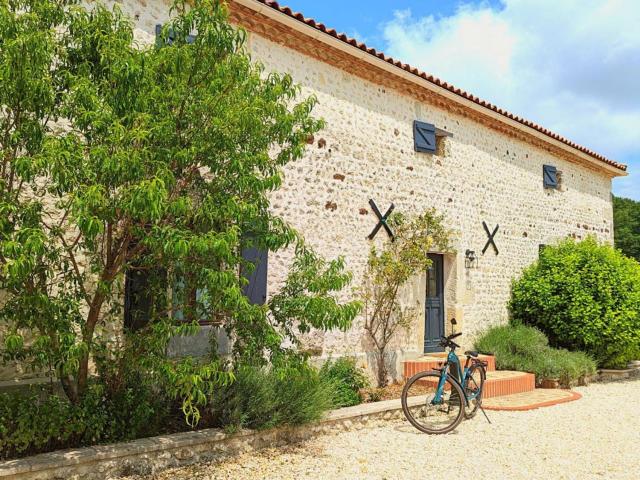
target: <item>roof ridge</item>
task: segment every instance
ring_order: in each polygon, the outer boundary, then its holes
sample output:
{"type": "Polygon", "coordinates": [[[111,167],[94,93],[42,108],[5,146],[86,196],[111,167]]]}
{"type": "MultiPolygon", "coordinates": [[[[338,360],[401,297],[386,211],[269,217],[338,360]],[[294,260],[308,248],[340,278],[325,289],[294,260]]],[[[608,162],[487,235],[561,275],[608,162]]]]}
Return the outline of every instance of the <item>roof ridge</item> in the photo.
{"type": "Polygon", "coordinates": [[[605,163],[622,171],[626,171],[628,166],[610,159],[588,148],[578,144],[532,121],[514,114],[472,94],[441,79],[391,57],[343,33],[338,32],[311,18],[306,18],[302,13],[293,11],[289,6],[281,6],[276,0],[254,0],[278,11],[307,25],[361,50],[386,62],[404,70],[448,91],[539,132],[549,137],[605,163]]]}

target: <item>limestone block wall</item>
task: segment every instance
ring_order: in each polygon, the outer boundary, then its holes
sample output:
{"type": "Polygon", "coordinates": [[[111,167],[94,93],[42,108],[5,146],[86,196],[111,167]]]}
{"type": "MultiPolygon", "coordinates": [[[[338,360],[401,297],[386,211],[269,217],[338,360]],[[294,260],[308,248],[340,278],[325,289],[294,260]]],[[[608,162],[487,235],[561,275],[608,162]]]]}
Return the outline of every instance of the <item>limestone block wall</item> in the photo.
{"type": "MultiPolygon", "coordinates": [[[[447,225],[456,231],[455,253],[445,255],[445,319],[457,318],[463,345],[470,346],[475,335],[490,326],[508,321],[507,303],[512,279],[537,258],[539,244],[551,244],[567,236],[582,238],[591,233],[604,241],[613,241],[611,180],[608,175],[555,156],[545,150],[506,135],[477,122],[350,73],[348,66],[340,69],[251,32],[248,47],[254,60],[262,62],[269,71],[288,72],[302,88],[302,96],[316,95],[318,102],[314,114],[325,119],[328,126],[313,139],[304,158],[286,168],[285,185],[272,196],[272,209],[299,230],[319,253],[331,259],[342,254],[354,276],[353,288],[342,293],[344,300],[353,297],[362,277],[371,243],[367,236],[378,221],[367,203],[372,198],[383,212],[393,202],[400,213],[416,214],[432,206],[445,215],[447,225]],[[414,152],[412,121],[425,120],[450,133],[435,155],[414,152]],[[500,225],[496,238],[499,256],[490,247],[473,268],[465,268],[464,253],[468,248],[479,254],[488,239],[481,224],[484,220],[491,230],[500,225]],[[542,165],[553,164],[562,172],[562,190],[543,189],[542,165]]],[[[399,335],[393,346],[397,373],[401,359],[422,354],[424,329],[425,275],[420,275],[406,288],[403,303],[416,309],[413,329],[399,335]]],[[[359,318],[349,332],[313,332],[306,337],[307,344],[323,358],[340,355],[358,355],[364,358],[371,349],[359,318]]],[[[154,42],[156,24],[167,22],[171,2],[160,0],[124,0],[115,2],[135,23],[135,38],[142,43],[154,42]]],[[[285,278],[292,253],[280,252],[269,256],[269,294],[273,294],[285,278]]],[[[379,246],[387,239],[382,229],[374,241],[379,246]]]]}
{"type": "MultiPolygon", "coordinates": [[[[456,231],[456,255],[447,255],[445,263],[446,319],[456,317],[465,334],[463,343],[468,346],[476,334],[492,325],[506,322],[511,280],[538,257],[539,244],[551,244],[568,236],[580,238],[592,233],[604,241],[612,241],[611,180],[607,175],[555,156],[542,149],[504,135],[464,117],[455,115],[359,77],[252,33],[250,37],[250,50],[253,58],[265,64],[268,70],[290,73],[302,86],[303,95],[315,95],[319,102],[314,114],[325,119],[327,126],[309,147],[305,158],[287,168],[285,186],[273,195],[273,209],[296,227],[319,252],[328,257],[343,255],[355,275],[354,285],[359,285],[371,242],[366,237],[378,221],[367,203],[372,198],[383,212],[393,202],[397,210],[411,215],[432,207],[445,214],[447,225],[456,231]],[[452,133],[436,156],[414,152],[412,124],[414,120],[427,121],[452,133]],[[482,221],[493,231],[496,225],[500,227],[495,240],[499,250],[498,256],[490,247],[473,268],[465,268],[464,253],[468,248],[480,254],[487,240],[482,221]],[[544,163],[555,165],[562,174],[562,190],[543,189],[542,172],[544,163]]],[[[321,348],[324,356],[361,353],[367,349],[360,322],[349,333],[317,334],[310,339],[316,349],[321,348]]],[[[405,301],[419,305],[414,329],[396,343],[398,357],[421,355],[424,330],[424,276],[417,280],[405,301]]],[[[287,273],[288,256],[274,253],[270,258],[270,291],[274,292],[287,273]]],[[[386,235],[382,230],[375,241],[382,242],[386,235]]]]}

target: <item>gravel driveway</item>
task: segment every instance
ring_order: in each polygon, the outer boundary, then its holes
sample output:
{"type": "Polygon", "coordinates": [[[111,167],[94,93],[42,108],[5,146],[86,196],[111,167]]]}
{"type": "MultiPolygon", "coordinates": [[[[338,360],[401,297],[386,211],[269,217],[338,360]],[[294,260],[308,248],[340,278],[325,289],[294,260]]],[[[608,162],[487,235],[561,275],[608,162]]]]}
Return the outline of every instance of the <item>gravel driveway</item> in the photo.
{"type": "Polygon", "coordinates": [[[389,422],[380,427],[321,436],[299,445],[245,454],[217,464],[206,464],[170,470],[149,478],[167,480],[179,479],[324,479],[333,480],[350,479],[443,479],[448,478],[493,479],[640,479],[640,379],[618,383],[598,384],[576,389],[583,394],[582,400],[527,412],[487,412],[493,422],[490,426],[480,413],[474,420],[463,422],[453,433],[442,436],[430,436],[419,433],[403,421],[389,422]]]}

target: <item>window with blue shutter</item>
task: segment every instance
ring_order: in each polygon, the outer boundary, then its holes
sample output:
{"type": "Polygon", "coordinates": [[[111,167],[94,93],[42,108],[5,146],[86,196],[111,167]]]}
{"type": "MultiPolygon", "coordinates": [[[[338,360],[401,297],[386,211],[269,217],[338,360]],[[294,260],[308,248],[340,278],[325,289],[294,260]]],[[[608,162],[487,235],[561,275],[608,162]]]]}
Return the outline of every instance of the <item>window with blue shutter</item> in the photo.
{"type": "Polygon", "coordinates": [[[543,165],[543,178],[544,188],[551,189],[558,189],[558,176],[557,167],[550,165],[543,165]]]}
{"type": "MultiPolygon", "coordinates": [[[[156,46],[161,48],[162,44],[162,40],[161,36],[162,30],[162,24],[157,24],[155,28],[156,40],[156,46]]],[[[175,35],[173,29],[169,29],[167,37],[165,44],[167,45],[171,45],[175,39],[175,35]]],[[[195,39],[194,35],[189,34],[186,38],[186,43],[190,44],[194,43],[195,39]]]]}
{"type": "Polygon", "coordinates": [[[414,123],[414,147],[416,152],[435,153],[436,151],[436,130],[435,125],[428,123],[415,120],[414,123]]]}
{"type": "Polygon", "coordinates": [[[253,264],[254,268],[249,268],[243,267],[241,273],[249,282],[243,288],[243,292],[248,298],[251,304],[261,305],[266,303],[267,293],[268,261],[268,251],[259,249],[254,247],[243,248],[242,255],[243,259],[248,263],[253,264]]]}

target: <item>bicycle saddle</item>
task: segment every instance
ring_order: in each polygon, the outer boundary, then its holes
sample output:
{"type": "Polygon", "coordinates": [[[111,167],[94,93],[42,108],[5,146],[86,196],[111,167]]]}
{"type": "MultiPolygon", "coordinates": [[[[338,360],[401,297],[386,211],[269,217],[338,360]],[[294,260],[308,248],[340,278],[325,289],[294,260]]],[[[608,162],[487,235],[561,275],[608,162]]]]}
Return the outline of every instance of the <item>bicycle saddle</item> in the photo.
{"type": "Polygon", "coordinates": [[[470,357],[476,358],[480,354],[476,351],[465,351],[464,354],[470,357]]]}

